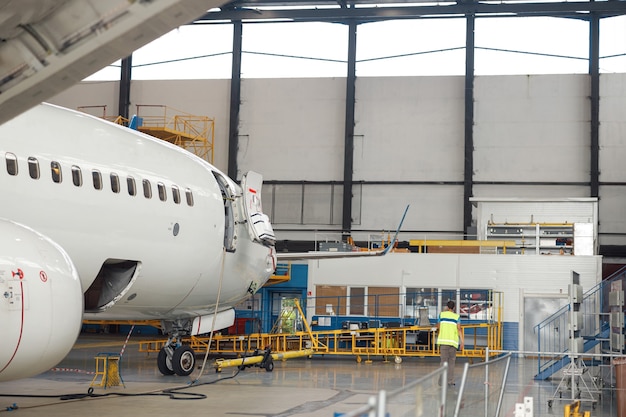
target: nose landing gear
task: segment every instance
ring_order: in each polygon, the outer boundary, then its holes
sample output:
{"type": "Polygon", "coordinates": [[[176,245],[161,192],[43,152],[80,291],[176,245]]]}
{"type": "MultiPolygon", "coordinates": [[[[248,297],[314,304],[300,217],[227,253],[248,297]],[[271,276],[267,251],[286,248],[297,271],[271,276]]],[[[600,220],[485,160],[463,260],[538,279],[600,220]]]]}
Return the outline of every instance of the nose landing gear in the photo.
{"type": "Polygon", "coordinates": [[[157,357],[157,365],[160,372],[164,375],[171,375],[175,374],[181,376],[188,376],[194,371],[196,360],[195,353],[191,347],[187,345],[181,345],[177,347],[174,345],[166,346],[161,349],[157,357]]]}

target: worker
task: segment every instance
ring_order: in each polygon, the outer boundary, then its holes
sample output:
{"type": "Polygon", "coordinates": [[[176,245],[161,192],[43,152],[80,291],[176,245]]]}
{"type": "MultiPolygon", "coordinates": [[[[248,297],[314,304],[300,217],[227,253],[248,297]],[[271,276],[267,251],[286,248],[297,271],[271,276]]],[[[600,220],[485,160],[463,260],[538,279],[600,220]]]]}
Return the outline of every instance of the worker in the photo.
{"type": "Polygon", "coordinates": [[[464,344],[464,338],[460,323],[460,315],[454,312],[455,306],[455,301],[448,301],[446,310],[440,313],[437,325],[438,336],[437,341],[440,352],[440,361],[441,365],[446,362],[448,363],[447,376],[447,382],[448,386],[455,386],[454,372],[457,349],[463,350],[464,344]]]}

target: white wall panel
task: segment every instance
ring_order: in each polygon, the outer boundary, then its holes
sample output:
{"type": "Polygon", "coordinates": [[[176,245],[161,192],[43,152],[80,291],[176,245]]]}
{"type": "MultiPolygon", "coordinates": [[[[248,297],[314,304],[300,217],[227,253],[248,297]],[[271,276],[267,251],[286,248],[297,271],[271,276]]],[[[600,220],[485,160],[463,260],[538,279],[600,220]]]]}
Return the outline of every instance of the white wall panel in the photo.
{"type": "MultiPolygon", "coordinates": [[[[107,115],[117,116],[119,91],[119,81],[106,81],[104,82],[84,82],[73,87],[49,99],[48,102],[75,110],[79,107],[84,106],[106,106],[107,115]]],[[[101,114],[90,113],[101,117],[101,114]]]]}
{"type": "Polygon", "coordinates": [[[601,280],[601,257],[593,256],[580,257],[568,256],[538,256],[439,254],[410,254],[392,253],[382,258],[370,259],[342,259],[309,261],[308,289],[315,297],[315,285],[325,285],[411,287],[433,287],[441,289],[467,288],[472,289],[490,289],[504,293],[504,322],[519,322],[524,309],[520,304],[520,290],[525,293],[552,294],[557,297],[567,293],[572,271],[579,272],[584,291],[591,288],[601,280]]]}
{"type": "Polygon", "coordinates": [[[601,96],[600,109],[600,182],[626,182],[626,171],[624,167],[626,160],[626,74],[602,74],[600,80],[600,92],[601,96]]]}
{"type": "Polygon", "coordinates": [[[463,215],[462,210],[463,186],[414,185],[363,185],[362,192],[361,224],[356,228],[362,230],[395,230],[406,205],[410,206],[402,228],[404,239],[411,235],[416,238],[423,237],[423,234],[417,235],[407,232],[413,230],[440,231],[463,231],[463,215]],[[437,206],[437,210],[432,209],[437,206]]]}
{"type": "Polygon", "coordinates": [[[601,186],[600,191],[599,218],[601,219],[599,227],[599,232],[609,234],[602,237],[601,244],[624,244],[623,236],[609,236],[612,234],[626,234],[626,189],[622,186],[601,186]]]}
{"type": "Polygon", "coordinates": [[[368,181],[384,180],[457,181],[463,178],[464,141],[463,137],[464,115],[463,104],[464,96],[463,77],[415,77],[411,78],[389,77],[385,78],[357,78],[356,93],[355,126],[354,179],[368,181]]]}
{"type": "Polygon", "coordinates": [[[345,79],[329,78],[317,79],[246,79],[242,81],[239,140],[238,165],[240,173],[250,170],[261,172],[266,180],[299,180],[322,181],[343,179],[345,102],[346,84],[345,79]]]}
{"type": "Polygon", "coordinates": [[[477,77],[475,83],[474,181],[588,181],[589,175],[589,118],[588,81],[586,76],[573,75],[569,76],[513,76],[477,77]]]}
{"type": "Polygon", "coordinates": [[[498,198],[515,197],[532,199],[533,198],[584,197],[588,197],[589,193],[589,185],[574,185],[570,186],[564,185],[527,185],[505,184],[477,184],[473,186],[474,196],[479,197],[489,197],[498,198]]]}

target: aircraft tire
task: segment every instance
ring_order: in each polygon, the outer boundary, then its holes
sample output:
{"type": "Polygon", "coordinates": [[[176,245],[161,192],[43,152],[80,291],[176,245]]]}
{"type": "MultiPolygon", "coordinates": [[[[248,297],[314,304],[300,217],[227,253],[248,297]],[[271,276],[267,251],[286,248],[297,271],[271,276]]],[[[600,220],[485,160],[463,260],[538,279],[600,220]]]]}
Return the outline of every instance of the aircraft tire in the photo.
{"type": "Polygon", "coordinates": [[[159,352],[157,358],[157,365],[160,372],[164,375],[172,375],[176,372],[172,369],[171,361],[168,360],[167,355],[165,348],[162,348],[159,352]]]}
{"type": "Polygon", "coordinates": [[[195,367],[195,356],[194,352],[192,348],[186,345],[182,345],[175,350],[172,359],[172,364],[173,372],[180,376],[186,376],[190,375],[193,371],[195,367]]]}

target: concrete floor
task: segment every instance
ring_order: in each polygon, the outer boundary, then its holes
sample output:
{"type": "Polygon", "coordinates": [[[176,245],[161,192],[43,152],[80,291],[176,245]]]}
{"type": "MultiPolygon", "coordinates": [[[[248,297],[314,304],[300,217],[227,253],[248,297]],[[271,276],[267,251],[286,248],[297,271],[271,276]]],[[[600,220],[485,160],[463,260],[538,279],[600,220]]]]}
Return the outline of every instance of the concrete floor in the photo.
{"type": "MultiPolygon", "coordinates": [[[[348,412],[366,404],[369,397],[377,394],[380,390],[393,391],[436,369],[439,364],[437,358],[406,358],[399,364],[379,358],[359,363],[352,357],[319,356],[276,362],[272,373],[255,366],[239,371],[235,368],[226,368],[220,373],[215,372],[210,358],[202,376],[192,375],[198,381],[196,386],[190,386],[191,377],[161,376],[156,367],[155,356],[138,352],[138,339],[131,338],[120,363],[121,375],[125,385],[105,388],[98,386],[94,389],[95,396],[85,396],[94,377],[95,363],[94,356],[100,352],[120,352],[126,338],[119,336],[90,334],[81,336],[70,354],[56,369],[34,377],[16,381],[0,383],[0,414],[15,404],[18,408],[10,412],[16,416],[130,416],[159,416],[202,415],[235,417],[240,416],[307,416],[332,417],[337,413],[348,412]]],[[[554,396],[559,380],[537,382],[533,380],[537,365],[536,359],[512,359],[507,380],[501,416],[513,416],[515,404],[523,402],[524,397],[533,397],[535,416],[563,416],[563,406],[571,402],[554,396]],[[548,407],[549,399],[553,399],[552,407],[548,407]]],[[[617,417],[615,394],[608,380],[595,409],[591,409],[591,402],[582,401],[582,410],[590,410],[593,417],[617,417]]],[[[465,360],[459,359],[456,366],[457,384],[448,395],[446,415],[453,416],[456,394],[465,360]]],[[[468,380],[467,389],[481,392],[483,382],[468,380]]],[[[477,415],[469,406],[461,409],[461,416],[477,415]]],[[[389,416],[403,415],[389,408],[389,416]]],[[[202,365],[203,355],[198,354],[198,364],[202,365]]],[[[562,395],[569,398],[571,391],[562,395]]],[[[423,415],[436,415],[426,411],[423,415]]]]}

